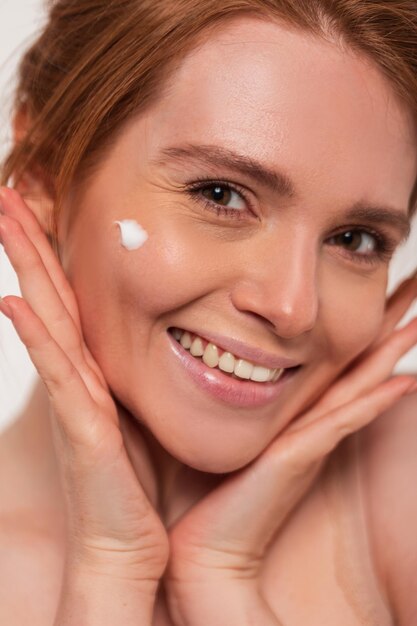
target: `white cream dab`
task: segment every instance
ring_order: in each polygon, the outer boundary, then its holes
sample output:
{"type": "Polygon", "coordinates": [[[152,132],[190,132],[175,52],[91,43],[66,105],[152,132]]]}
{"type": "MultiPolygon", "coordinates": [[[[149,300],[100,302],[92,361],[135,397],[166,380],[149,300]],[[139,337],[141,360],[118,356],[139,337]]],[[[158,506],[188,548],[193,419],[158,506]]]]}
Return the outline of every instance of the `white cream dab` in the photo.
{"type": "Polygon", "coordinates": [[[148,234],[136,220],[124,220],[114,222],[120,227],[121,239],[121,245],[128,250],[135,250],[143,246],[148,238],[148,234]]]}

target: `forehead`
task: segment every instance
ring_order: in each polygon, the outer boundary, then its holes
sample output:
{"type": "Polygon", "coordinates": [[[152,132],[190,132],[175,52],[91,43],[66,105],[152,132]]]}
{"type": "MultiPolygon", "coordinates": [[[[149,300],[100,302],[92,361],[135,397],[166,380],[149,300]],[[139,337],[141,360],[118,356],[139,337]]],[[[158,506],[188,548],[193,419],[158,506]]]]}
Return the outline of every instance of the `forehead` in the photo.
{"type": "Polygon", "coordinates": [[[186,57],[172,77],[166,95],[147,115],[148,147],[153,154],[162,147],[190,143],[197,143],[223,146],[272,166],[284,167],[300,185],[305,194],[321,190],[327,194],[337,187],[336,197],[367,196],[406,207],[417,170],[415,136],[410,112],[397,100],[390,84],[372,63],[350,50],[300,31],[289,30],[286,26],[249,17],[243,17],[222,25],[203,43],[186,57]]]}

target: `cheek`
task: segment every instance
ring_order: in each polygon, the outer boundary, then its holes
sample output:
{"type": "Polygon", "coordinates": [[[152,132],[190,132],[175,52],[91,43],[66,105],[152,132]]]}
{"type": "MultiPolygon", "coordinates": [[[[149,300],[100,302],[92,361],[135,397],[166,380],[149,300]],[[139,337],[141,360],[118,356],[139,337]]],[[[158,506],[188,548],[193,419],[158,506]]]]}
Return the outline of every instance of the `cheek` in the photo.
{"type": "Polygon", "coordinates": [[[141,313],[152,318],[165,312],[173,312],[182,307],[188,306],[221,287],[224,277],[215,242],[210,242],[206,234],[200,233],[187,222],[179,219],[177,223],[167,220],[164,224],[160,223],[156,228],[148,229],[149,239],[139,251],[118,254],[118,268],[114,267],[114,281],[117,287],[116,299],[130,307],[137,307],[140,302],[141,313]]]}
{"type": "MultiPolygon", "coordinates": [[[[130,251],[122,246],[119,228],[111,217],[102,223],[96,218],[94,231],[86,216],[78,221],[65,248],[64,268],[75,290],[79,303],[85,331],[95,344],[99,340],[99,335],[106,335],[111,327],[111,336],[126,331],[129,320],[137,326],[137,322],[152,324],[163,314],[173,312],[202,298],[220,286],[222,277],[221,270],[222,264],[214,242],[210,243],[207,234],[174,210],[167,212],[164,207],[152,205],[152,210],[142,208],[135,217],[148,234],[148,239],[139,249],[130,251]],[[86,236],[95,231],[95,237],[86,236]],[[97,325],[98,313],[100,321],[97,325]]],[[[106,344],[112,339],[107,335],[106,344]]]]}
{"type": "Polygon", "coordinates": [[[378,334],[384,317],[386,280],[385,274],[380,276],[369,279],[359,276],[353,277],[348,281],[341,281],[337,284],[330,285],[331,293],[325,294],[325,306],[323,306],[323,327],[327,329],[328,350],[330,354],[330,359],[333,364],[343,366],[360,354],[374,341],[378,334]]]}

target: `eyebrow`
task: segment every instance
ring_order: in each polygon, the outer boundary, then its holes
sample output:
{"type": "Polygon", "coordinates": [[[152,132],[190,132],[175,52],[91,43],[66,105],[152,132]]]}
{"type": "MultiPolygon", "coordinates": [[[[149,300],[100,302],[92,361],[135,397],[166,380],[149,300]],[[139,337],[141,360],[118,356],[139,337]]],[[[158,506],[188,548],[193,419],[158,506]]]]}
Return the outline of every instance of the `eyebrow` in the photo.
{"type": "Polygon", "coordinates": [[[157,164],[163,164],[168,160],[179,161],[192,160],[200,163],[204,165],[210,164],[214,166],[222,166],[245,175],[278,193],[279,195],[291,198],[296,195],[294,186],[291,180],[285,173],[273,170],[265,166],[252,158],[219,146],[187,144],[182,146],[164,148],[161,152],[162,158],[156,161],[157,164]]]}
{"type": "MultiPolygon", "coordinates": [[[[287,198],[295,198],[297,194],[295,184],[285,172],[270,168],[252,158],[223,147],[203,144],[184,144],[186,145],[167,147],[162,149],[159,157],[153,161],[154,164],[163,165],[169,161],[182,162],[191,160],[202,165],[220,166],[241,173],[281,196],[287,198]]],[[[376,225],[383,223],[393,227],[401,234],[401,243],[410,236],[411,226],[410,216],[402,211],[391,207],[366,203],[359,201],[352,206],[344,215],[345,219],[357,221],[367,221],[376,225]]]]}

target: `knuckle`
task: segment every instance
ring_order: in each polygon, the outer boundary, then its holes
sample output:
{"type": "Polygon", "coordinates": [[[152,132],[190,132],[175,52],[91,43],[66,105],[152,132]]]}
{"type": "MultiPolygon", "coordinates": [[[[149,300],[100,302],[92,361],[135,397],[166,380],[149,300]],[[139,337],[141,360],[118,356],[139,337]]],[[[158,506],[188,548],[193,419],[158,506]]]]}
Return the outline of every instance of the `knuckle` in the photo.
{"type": "Polygon", "coordinates": [[[47,389],[54,393],[58,390],[73,384],[78,378],[78,373],[75,367],[68,361],[55,370],[39,368],[38,371],[47,387],[47,389]]]}
{"type": "Polygon", "coordinates": [[[66,353],[73,353],[77,354],[81,352],[82,346],[81,337],[74,327],[72,320],[64,306],[59,303],[57,312],[56,310],[50,323],[57,336],[68,337],[66,344],[66,353]]]}
{"type": "Polygon", "coordinates": [[[18,236],[23,236],[25,233],[23,228],[19,221],[15,218],[9,216],[7,221],[9,226],[8,227],[11,233],[18,236]]]}
{"type": "Polygon", "coordinates": [[[33,249],[29,256],[23,258],[20,264],[22,267],[24,266],[28,268],[32,274],[37,274],[38,276],[40,272],[45,270],[43,263],[39,255],[33,249]]]}
{"type": "Polygon", "coordinates": [[[13,242],[15,240],[23,234],[23,229],[17,220],[12,217],[8,216],[3,216],[3,222],[6,228],[5,227],[6,232],[10,237],[13,242]]]}
{"type": "Polygon", "coordinates": [[[74,293],[72,289],[69,284],[65,282],[63,286],[61,287],[61,291],[64,298],[65,298],[69,305],[75,309],[77,306],[77,301],[74,293]]]}
{"type": "Polygon", "coordinates": [[[339,423],[336,430],[337,439],[336,443],[344,438],[349,435],[353,434],[356,430],[357,429],[353,423],[346,421],[342,421],[344,422],[339,423]]]}

